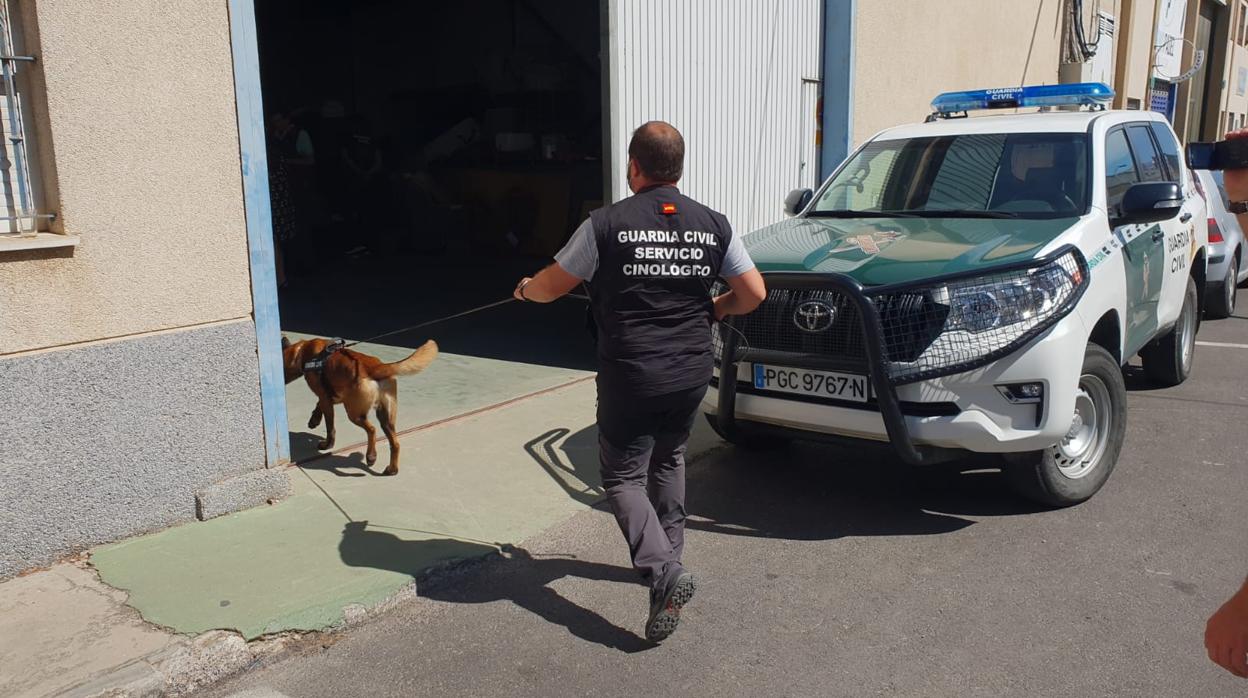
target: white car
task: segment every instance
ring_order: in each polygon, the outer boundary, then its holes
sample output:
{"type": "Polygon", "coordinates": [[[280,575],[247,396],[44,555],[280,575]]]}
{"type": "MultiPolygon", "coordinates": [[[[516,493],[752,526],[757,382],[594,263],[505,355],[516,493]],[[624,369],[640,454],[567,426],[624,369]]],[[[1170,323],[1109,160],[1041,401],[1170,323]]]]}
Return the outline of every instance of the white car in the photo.
{"type": "Polygon", "coordinates": [[[1193,170],[1197,184],[1204,194],[1209,208],[1208,227],[1209,256],[1208,273],[1209,280],[1205,308],[1205,318],[1222,319],[1231,316],[1235,310],[1238,286],[1248,280],[1248,265],[1244,264],[1246,253],[1243,233],[1236,214],[1228,210],[1229,202],[1220,171],[1193,170]]]}
{"type": "Polygon", "coordinates": [[[769,296],[756,312],[716,325],[717,373],[703,406],[711,424],[726,440],[743,445],[778,438],[825,438],[888,442],[909,463],[926,464],[973,452],[1003,454],[1003,469],[1022,494],[1051,506],[1084,502],[1102,487],[1116,463],[1124,439],[1127,414],[1122,366],[1139,353],[1148,375],[1159,384],[1176,385],[1189,375],[1206,279],[1207,212],[1172,130],[1162,116],[1151,112],[1103,110],[1111,88],[1092,83],[944,94],[935,100],[928,122],[885,130],[858,148],[817,191],[796,190],[785,203],[793,218],[747,235],[744,242],[767,281],[769,296]],[[1040,112],[965,118],[969,110],[1041,106],[1040,112]]]}

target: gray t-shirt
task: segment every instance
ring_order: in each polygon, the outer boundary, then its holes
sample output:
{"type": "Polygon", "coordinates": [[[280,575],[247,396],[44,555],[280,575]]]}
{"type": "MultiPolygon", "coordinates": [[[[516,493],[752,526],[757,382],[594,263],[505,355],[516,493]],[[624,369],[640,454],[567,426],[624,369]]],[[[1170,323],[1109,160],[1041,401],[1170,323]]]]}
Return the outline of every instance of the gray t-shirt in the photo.
{"type": "MultiPolygon", "coordinates": [[[[597,245],[594,237],[591,219],[586,219],[576,230],[566,245],[555,256],[556,261],[566,272],[586,281],[592,280],[599,264],[597,245]]],[[[727,278],[738,276],[747,272],[755,267],[741,240],[741,235],[733,234],[731,238],[722,263],[720,277],[727,278]]]]}

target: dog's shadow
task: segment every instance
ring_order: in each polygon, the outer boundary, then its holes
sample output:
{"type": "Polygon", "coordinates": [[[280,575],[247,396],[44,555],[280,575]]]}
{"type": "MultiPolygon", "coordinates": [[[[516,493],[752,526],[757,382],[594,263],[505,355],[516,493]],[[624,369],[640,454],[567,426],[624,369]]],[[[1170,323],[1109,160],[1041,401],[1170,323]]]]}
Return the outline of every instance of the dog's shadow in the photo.
{"type": "Polygon", "coordinates": [[[364,477],[368,475],[381,476],[380,472],[372,470],[364,461],[364,454],[358,451],[347,454],[322,453],[317,450],[317,444],[322,440],[321,436],[307,432],[299,433],[292,432],[290,436],[291,440],[291,452],[298,466],[303,469],[328,471],[339,477],[364,477]]]}

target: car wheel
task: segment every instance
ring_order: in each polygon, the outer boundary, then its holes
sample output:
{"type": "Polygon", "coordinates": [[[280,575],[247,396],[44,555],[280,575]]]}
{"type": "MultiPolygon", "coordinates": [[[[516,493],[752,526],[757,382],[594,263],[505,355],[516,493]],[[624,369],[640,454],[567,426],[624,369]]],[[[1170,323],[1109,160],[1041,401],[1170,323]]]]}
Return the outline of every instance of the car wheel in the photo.
{"type": "Polygon", "coordinates": [[[1007,455],[1004,471],[1012,487],[1022,496],[1048,506],[1063,507],[1080,503],[1092,497],[1105,483],[1116,464],[1125,437],[1127,413],[1125,384],[1120,366],[1110,353],[1098,345],[1090,344],[1086,347],[1070,429],[1060,442],[1042,451],[1007,455]]]}
{"type": "Polygon", "coordinates": [[[1199,313],[1195,281],[1189,276],[1181,312],[1175,327],[1147,347],[1141,353],[1144,370],[1151,380],[1160,386],[1167,387],[1178,385],[1185,381],[1190,374],[1194,355],[1195,338],[1199,325],[1199,313]]]}
{"type": "Polygon", "coordinates": [[[1221,319],[1231,316],[1234,312],[1236,306],[1238,285],[1237,281],[1239,268],[1238,259],[1233,255],[1228,266],[1228,270],[1226,278],[1208,299],[1206,314],[1210,319],[1221,319]]]}
{"type": "Polygon", "coordinates": [[[722,430],[715,415],[705,414],[706,419],[713,431],[723,440],[735,446],[748,450],[769,450],[781,447],[785,444],[785,440],[772,436],[762,436],[755,434],[744,434],[739,430],[731,438],[722,430]]]}

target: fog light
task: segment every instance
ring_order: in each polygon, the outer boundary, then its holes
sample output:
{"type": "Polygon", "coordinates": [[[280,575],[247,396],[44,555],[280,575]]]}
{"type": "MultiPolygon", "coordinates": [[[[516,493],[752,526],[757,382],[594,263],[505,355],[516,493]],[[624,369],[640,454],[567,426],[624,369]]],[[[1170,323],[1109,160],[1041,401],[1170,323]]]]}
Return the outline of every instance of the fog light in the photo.
{"type": "Polygon", "coordinates": [[[1006,384],[996,386],[1000,393],[1011,403],[1038,403],[1042,401],[1044,396],[1044,387],[1042,383],[1036,382],[1029,382],[1027,383],[1006,384]]]}

